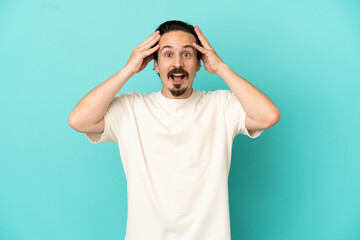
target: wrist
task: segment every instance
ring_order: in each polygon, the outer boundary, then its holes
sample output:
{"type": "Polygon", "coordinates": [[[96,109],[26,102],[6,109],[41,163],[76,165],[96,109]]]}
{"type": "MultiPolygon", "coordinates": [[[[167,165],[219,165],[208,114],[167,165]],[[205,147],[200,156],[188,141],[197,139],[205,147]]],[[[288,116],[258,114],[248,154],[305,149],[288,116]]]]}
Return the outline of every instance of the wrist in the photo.
{"type": "Polygon", "coordinates": [[[221,75],[230,68],[223,62],[221,62],[219,66],[217,72],[216,70],[216,74],[220,76],[221,75]]]}
{"type": "Polygon", "coordinates": [[[135,76],[136,71],[135,73],[128,65],[125,65],[121,71],[125,73],[127,76],[132,77],[134,74],[135,76]]]}

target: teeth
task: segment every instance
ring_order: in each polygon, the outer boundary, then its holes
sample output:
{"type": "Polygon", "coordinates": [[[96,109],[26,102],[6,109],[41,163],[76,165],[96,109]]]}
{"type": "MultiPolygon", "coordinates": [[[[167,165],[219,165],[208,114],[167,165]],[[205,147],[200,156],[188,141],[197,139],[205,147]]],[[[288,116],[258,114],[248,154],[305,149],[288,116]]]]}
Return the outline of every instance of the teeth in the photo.
{"type": "Polygon", "coordinates": [[[175,76],[184,76],[184,74],[172,74],[175,76]]]}

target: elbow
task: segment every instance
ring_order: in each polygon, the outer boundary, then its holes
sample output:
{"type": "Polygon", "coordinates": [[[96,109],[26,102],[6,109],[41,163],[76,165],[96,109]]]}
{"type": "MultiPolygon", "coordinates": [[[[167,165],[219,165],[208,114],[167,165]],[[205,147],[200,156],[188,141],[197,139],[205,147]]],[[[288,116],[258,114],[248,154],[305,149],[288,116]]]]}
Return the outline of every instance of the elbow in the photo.
{"type": "Polygon", "coordinates": [[[68,117],[68,125],[75,130],[79,132],[78,123],[77,125],[76,120],[72,113],[70,113],[68,117]]]}
{"type": "Polygon", "coordinates": [[[278,108],[271,116],[272,116],[270,122],[270,127],[274,126],[275,125],[279,122],[281,117],[281,114],[278,108]]]}

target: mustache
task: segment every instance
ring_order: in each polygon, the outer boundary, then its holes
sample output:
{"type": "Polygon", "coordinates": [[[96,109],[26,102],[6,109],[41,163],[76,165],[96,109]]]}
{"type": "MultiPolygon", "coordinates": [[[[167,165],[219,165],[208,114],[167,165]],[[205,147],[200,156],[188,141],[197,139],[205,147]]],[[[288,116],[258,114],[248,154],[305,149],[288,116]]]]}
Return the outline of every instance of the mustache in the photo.
{"type": "Polygon", "coordinates": [[[186,78],[187,76],[188,78],[189,73],[188,75],[188,72],[181,68],[177,68],[179,69],[174,69],[169,72],[168,74],[168,78],[170,78],[171,75],[176,74],[184,74],[186,78]]]}

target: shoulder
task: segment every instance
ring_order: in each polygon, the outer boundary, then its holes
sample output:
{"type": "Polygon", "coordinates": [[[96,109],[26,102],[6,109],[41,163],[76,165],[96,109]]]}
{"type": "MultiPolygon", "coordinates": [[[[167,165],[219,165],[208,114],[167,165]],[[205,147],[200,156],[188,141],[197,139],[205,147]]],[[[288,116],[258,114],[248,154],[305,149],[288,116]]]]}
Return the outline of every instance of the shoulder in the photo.
{"type": "Polygon", "coordinates": [[[154,100],[154,92],[150,94],[144,93],[140,93],[136,91],[132,91],[132,92],[118,94],[120,95],[113,99],[115,99],[115,101],[119,101],[123,103],[124,105],[128,105],[133,107],[135,105],[141,105],[146,104],[154,100]]]}
{"type": "Polygon", "coordinates": [[[120,93],[119,95],[114,97],[114,100],[119,101],[133,101],[133,100],[146,98],[148,95],[145,93],[142,94],[138,92],[134,91],[126,93],[120,93]]]}
{"type": "Polygon", "coordinates": [[[211,99],[215,99],[219,100],[228,98],[229,97],[233,94],[231,91],[232,90],[217,89],[219,90],[211,91],[202,91],[201,94],[204,98],[211,99]]]}
{"type": "Polygon", "coordinates": [[[136,92],[130,92],[128,93],[120,93],[116,96],[114,97],[110,103],[110,106],[113,107],[118,106],[122,106],[130,104],[133,100],[136,95],[136,92]]]}

